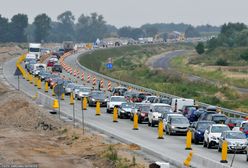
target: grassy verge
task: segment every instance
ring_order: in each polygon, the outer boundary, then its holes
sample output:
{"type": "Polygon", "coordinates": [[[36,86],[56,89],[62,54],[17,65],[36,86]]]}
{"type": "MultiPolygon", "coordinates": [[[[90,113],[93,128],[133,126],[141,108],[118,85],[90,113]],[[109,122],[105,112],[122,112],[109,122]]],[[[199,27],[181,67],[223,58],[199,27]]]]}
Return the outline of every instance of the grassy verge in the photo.
{"type": "Polygon", "coordinates": [[[217,85],[207,84],[203,82],[192,82],[188,80],[184,75],[181,75],[172,71],[152,70],[148,68],[145,64],[148,58],[154,55],[164,52],[179,49],[192,49],[192,46],[174,45],[169,46],[155,45],[150,46],[131,46],[120,48],[109,49],[96,51],[81,57],[80,62],[83,65],[91,69],[114,78],[125,81],[156,90],[187,98],[193,98],[199,101],[211,104],[234,109],[240,109],[241,105],[243,109],[248,109],[248,103],[244,103],[247,98],[240,97],[236,92],[236,91],[226,86],[221,85],[217,85]],[[112,57],[113,61],[114,68],[111,70],[107,70],[106,65],[108,57],[112,57]]]}

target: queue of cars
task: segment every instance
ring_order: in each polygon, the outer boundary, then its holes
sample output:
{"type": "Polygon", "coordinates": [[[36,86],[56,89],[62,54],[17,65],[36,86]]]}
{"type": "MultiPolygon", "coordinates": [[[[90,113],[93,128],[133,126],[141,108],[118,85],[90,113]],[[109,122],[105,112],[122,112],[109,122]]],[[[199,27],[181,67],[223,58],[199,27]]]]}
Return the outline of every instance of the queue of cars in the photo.
{"type": "MultiPolygon", "coordinates": [[[[118,87],[113,89],[112,95],[107,103],[107,112],[111,113],[114,107],[118,107],[118,114],[119,118],[129,118],[132,120],[135,113],[138,115],[138,122],[141,123],[146,122],[149,126],[155,127],[161,119],[163,121],[165,133],[169,135],[176,134],[186,134],[189,129],[192,133],[192,142],[196,144],[202,143],[204,147],[210,148],[217,147],[219,152],[221,150],[223,141],[226,140],[228,143],[228,151],[236,152],[247,153],[248,139],[248,121],[241,118],[229,118],[225,115],[221,113],[219,108],[215,106],[210,106],[206,108],[195,105],[195,101],[192,99],[174,98],[176,99],[162,98],[143,92],[137,92],[120,87],[118,87]]],[[[247,155],[247,162],[248,160],[248,153],[247,155]]]]}

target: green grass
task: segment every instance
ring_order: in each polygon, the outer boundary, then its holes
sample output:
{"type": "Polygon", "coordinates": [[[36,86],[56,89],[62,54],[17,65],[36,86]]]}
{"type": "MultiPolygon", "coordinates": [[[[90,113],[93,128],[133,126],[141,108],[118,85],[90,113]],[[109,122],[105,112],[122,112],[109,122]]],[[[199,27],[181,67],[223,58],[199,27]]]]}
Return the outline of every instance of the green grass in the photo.
{"type": "MultiPolygon", "coordinates": [[[[175,46],[172,45],[168,46],[163,45],[141,46],[129,46],[125,47],[101,50],[95,51],[89,54],[83,55],[80,59],[80,63],[85,66],[91,69],[111,77],[149,88],[159,91],[187,98],[193,98],[199,101],[211,104],[235,109],[241,105],[248,109],[248,103],[244,103],[244,102],[234,90],[224,86],[218,86],[201,82],[192,82],[188,80],[183,76],[176,73],[158,70],[150,70],[145,64],[146,60],[150,57],[154,55],[173,50],[178,49],[193,49],[192,46],[185,45],[180,44],[175,46]],[[114,66],[113,70],[107,70],[105,66],[109,57],[112,57],[114,66]],[[218,92],[221,96],[215,96],[218,92]]],[[[174,59],[174,64],[179,65],[182,63],[181,57],[177,57],[179,58],[174,59]]],[[[216,78],[221,76],[214,73],[210,75],[216,75],[216,78]]],[[[187,68],[183,67],[187,70],[187,68]]]]}

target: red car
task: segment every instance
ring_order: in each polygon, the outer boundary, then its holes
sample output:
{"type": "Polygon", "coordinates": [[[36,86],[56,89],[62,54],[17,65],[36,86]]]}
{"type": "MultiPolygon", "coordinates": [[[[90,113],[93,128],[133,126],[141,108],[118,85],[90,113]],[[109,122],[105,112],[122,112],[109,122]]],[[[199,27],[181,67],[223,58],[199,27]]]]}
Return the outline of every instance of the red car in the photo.
{"type": "Polygon", "coordinates": [[[150,110],[150,106],[148,103],[147,105],[145,104],[143,105],[142,105],[138,108],[137,112],[138,116],[138,123],[141,123],[145,121],[148,121],[148,114],[150,110]]]}
{"type": "Polygon", "coordinates": [[[47,67],[53,67],[55,63],[54,61],[49,60],[47,63],[47,67]]]}

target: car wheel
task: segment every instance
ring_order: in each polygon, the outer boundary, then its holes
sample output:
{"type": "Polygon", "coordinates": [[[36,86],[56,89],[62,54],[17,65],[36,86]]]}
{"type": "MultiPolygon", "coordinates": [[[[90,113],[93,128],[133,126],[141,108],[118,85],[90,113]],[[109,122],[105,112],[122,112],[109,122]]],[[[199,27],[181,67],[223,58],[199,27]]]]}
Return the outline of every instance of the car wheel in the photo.
{"type": "Polygon", "coordinates": [[[205,140],[203,140],[203,147],[207,147],[207,144],[205,140]]]}
{"type": "Polygon", "coordinates": [[[119,115],[120,119],[123,119],[123,114],[121,112],[119,115]]]}
{"type": "Polygon", "coordinates": [[[246,160],[248,163],[248,153],[246,156],[246,160]]]}
{"type": "Polygon", "coordinates": [[[109,109],[106,109],[106,113],[110,113],[109,109]]]}
{"type": "Polygon", "coordinates": [[[148,126],[151,126],[151,124],[149,120],[148,121],[148,126]]]}
{"type": "Polygon", "coordinates": [[[151,126],[152,127],[156,126],[155,125],[153,120],[152,119],[151,126]]]}
{"type": "Polygon", "coordinates": [[[221,152],[222,148],[221,150],[220,146],[218,146],[218,152],[221,152]]]}
{"type": "Polygon", "coordinates": [[[211,142],[210,144],[209,139],[207,143],[207,148],[210,149],[211,149],[211,142]]]}
{"type": "Polygon", "coordinates": [[[139,116],[138,118],[138,123],[141,124],[142,122],[141,118],[139,116]]]}

